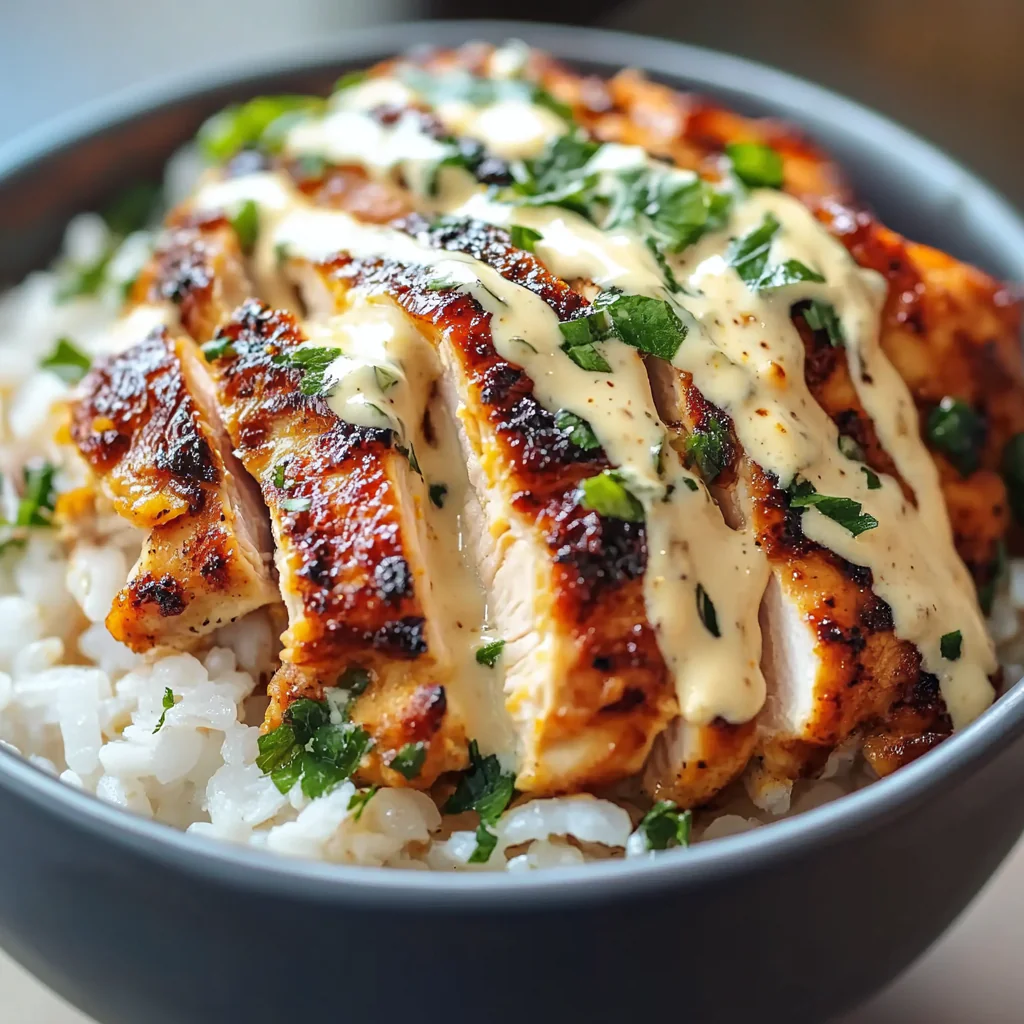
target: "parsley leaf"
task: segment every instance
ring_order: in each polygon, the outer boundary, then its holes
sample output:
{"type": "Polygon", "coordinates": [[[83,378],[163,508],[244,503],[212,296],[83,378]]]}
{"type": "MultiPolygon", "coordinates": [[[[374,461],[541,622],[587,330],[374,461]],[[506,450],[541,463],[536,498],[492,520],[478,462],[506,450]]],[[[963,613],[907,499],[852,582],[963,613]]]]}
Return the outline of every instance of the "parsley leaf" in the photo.
{"type": "Polygon", "coordinates": [[[44,527],[51,526],[56,499],[53,482],[57,470],[51,463],[45,462],[25,467],[23,474],[23,491],[17,507],[15,525],[19,527],[44,527]]]}
{"type": "Polygon", "coordinates": [[[861,471],[865,474],[868,490],[878,490],[882,486],[879,478],[876,473],[866,466],[861,466],[861,471]]]}
{"type": "Polygon", "coordinates": [[[333,389],[333,384],[327,381],[326,370],[342,354],[339,348],[310,345],[297,347],[286,353],[273,357],[272,362],[277,365],[299,370],[302,374],[299,390],[304,395],[329,397],[333,389]]]}
{"type": "Polygon", "coordinates": [[[777,265],[769,266],[768,260],[772,241],[780,227],[780,222],[770,213],[766,213],[761,224],[746,235],[732,240],[726,252],[726,262],[737,271],[743,281],[754,291],[769,290],[804,281],[824,282],[824,277],[797,260],[791,259],[777,265]]]}
{"type": "Polygon", "coordinates": [[[291,497],[280,500],[280,507],[286,511],[293,512],[304,512],[310,510],[312,503],[312,499],[308,497],[291,497]]]}
{"type": "Polygon", "coordinates": [[[505,640],[501,639],[498,639],[488,642],[476,650],[475,657],[477,663],[488,667],[493,668],[501,654],[505,644],[505,640]]]}
{"type": "Polygon", "coordinates": [[[818,300],[811,300],[807,307],[803,309],[803,317],[808,326],[815,331],[826,331],[830,342],[833,347],[845,347],[845,338],[840,321],[832,304],[818,300]]]}
{"type": "Polygon", "coordinates": [[[259,737],[257,765],[265,775],[269,774],[279,790],[285,794],[297,783],[301,784],[302,792],[312,800],[350,778],[373,743],[369,734],[359,726],[348,723],[337,725],[330,722],[330,710],[326,701],[317,701],[305,698],[293,702],[286,711],[281,726],[259,737]]]}
{"type": "Polygon", "coordinates": [[[712,636],[719,638],[721,634],[714,605],[702,584],[698,583],[696,590],[696,600],[699,617],[705,627],[712,636]]]}
{"type": "Polygon", "coordinates": [[[409,781],[418,777],[421,771],[427,755],[427,746],[423,741],[407,743],[401,748],[390,763],[389,767],[398,772],[409,781]]]}
{"type": "Polygon", "coordinates": [[[245,254],[250,254],[254,249],[259,233],[260,221],[259,208],[253,200],[247,199],[229,220],[238,238],[239,244],[245,254]]]}
{"type": "Polygon", "coordinates": [[[358,696],[365,692],[371,681],[370,671],[360,665],[352,664],[347,667],[337,680],[336,687],[350,691],[351,695],[358,696]]]}
{"type": "Polygon", "coordinates": [[[282,139],[284,124],[274,124],[287,116],[287,127],[293,125],[299,118],[319,113],[324,109],[325,101],[319,97],[285,94],[285,95],[257,97],[245,103],[231,105],[209,118],[199,129],[197,143],[201,153],[210,163],[223,163],[243,149],[256,147],[272,149],[279,146],[282,139]]]}
{"type": "Polygon", "coordinates": [[[277,489],[284,489],[286,484],[286,475],[289,459],[283,459],[274,466],[272,481],[274,485],[277,489]]]}
{"type": "Polygon", "coordinates": [[[725,151],[731,162],[734,173],[746,186],[755,187],[781,188],[783,183],[783,162],[779,153],[770,146],[755,142],[739,142],[726,145],[725,151]]]}
{"type": "Polygon", "coordinates": [[[380,788],[378,785],[373,785],[368,790],[355,792],[350,799],[348,806],[348,811],[355,811],[352,819],[358,823],[367,805],[380,788]]]}
{"type": "Polygon", "coordinates": [[[943,453],[963,477],[969,476],[979,468],[987,434],[987,424],[983,416],[964,401],[947,396],[929,413],[926,425],[926,435],[931,445],[943,453]]]}
{"type": "Polygon", "coordinates": [[[175,705],[175,696],[170,688],[166,686],[162,699],[162,712],[153,730],[153,734],[159,733],[164,726],[167,712],[175,705]]]}
{"type": "Polygon", "coordinates": [[[611,373],[611,366],[593,343],[601,338],[600,331],[596,336],[589,321],[589,315],[560,323],[559,327],[564,339],[562,349],[570,359],[583,369],[592,372],[611,373]]]}
{"type": "Polygon", "coordinates": [[[444,508],[445,499],[448,492],[448,487],[444,484],[431,484],[428,490],[430,500],[434,506],[440,509],[444,508]]]}
{"type": "Polygon", "coordinates": [[[711,484],[729,463],[732,456],[732,444],[729,431],[725,423],[713,414],[705,413],[699,425],[687,435],[685,442],[686,452],[693,461],[705,483],[711,484]]]}
{"type": "Polygon", "coordinates": [[[469,744],[470,768],[460,779],[456,789],[443,808],[444,813],[456,814],[475,809],[481,819],[477,832],[477,845],[470,859],[470,863],[486,863],[495,849],[497,838],[487,827],[495,825],[513,797],[515,778],[514,774],[503,772],[498,757],[492,754],[482,758],[476,740],[469,744]]]}
{"type": "Polygon", "coordinates": [[[229,354],[234,354],[233,341],[230,336],[224,335],[217,335],[210,341],[203,344],[201,348],[202,353],[207,362],[212,362],[229,354]]]}
{"type": "Polygon", "coordinates": [[[862,504],[852,499],[841,497],[832,497],[819,494],[809,481],[796,479],[789,489],[790,505],[794,508],[803,508],[816,507],[820,513],[833,520],[855,537],[879,525],[875,517],[862,511],[862,504]]]}
{"type": "Polygon", "coordinates": [[[568,432],[569,440],[578,447],[584,450],[593,450],[601,446],[593,430],[588,422],[570,411],[562,409],[557,412],[555,418],[556,426],[560,429],[568,432]]]}
{"type": "Polygon", "coordinates": [[[687,329],[669,303],[664,300],[637,295],[629,295],[603,292],[595,299],[594,307],[603,313],[611,322],[610,331],[626,344],[639,350],[671,361],[687,334],[687,329]]]}
{"type": "Polygon", "coordinates": [[[640,522],[644,520],[644,509],[640,501],[627,489],[622,480],[621,474],[614,470],[605,470],[598,474],[582,480],[579,486],[579,504],[584,508],[595,512],[603,516],[631,522],[640,522]]]}
{"type": "Polygon", "coordinates": [[[72,268],[67,278],[60,283],[55,298],[57,303],[63,303],[73,298],[96,295],[106,279],[107,270],[113,255],[113,246],[109,248],[91,264],[72,268]]]}
{"type": "Polygon", "coordinates": [[[123,238],[148,226],[156,216],[161,204],[163,190],[161,185],[152,182],[135,184],[124,190],[107,206],[102,215],[112,233],[123,238]]]}
{"type": "Polygon", "coordinates": [[[940,639],[940,652],[942,657],[947,660],[955,661],[960,658],[962,650],[962,633],[958,630],[944,634],[940,639]]]}
{"type": "Polygon", "coordinates": [[[540,232],[528,227],[520,225],[512,225],[509,229],[509,233],[513,247],[533,253],[535,250],[535,245],[542,237],[540,232]]]}
{"type": "Polygon", "coordinates": [[[692,814],[690,810],[680,811],[675,801],[663,800],[655,803],[640,822],[639,831],[643,834],[648,850],[660,851],[673,847],[686,847],[690,845],[692,821],[692,814]]]}
{"type": "Polygon", "coordinates": [[[49,370],[68,384],[74,384],[81,380],[88,371],[91,365],[91,359],[84,353],[67,337],[60,337],[56,342],[53,350],[39,364],[40,368],[49,370]]]}

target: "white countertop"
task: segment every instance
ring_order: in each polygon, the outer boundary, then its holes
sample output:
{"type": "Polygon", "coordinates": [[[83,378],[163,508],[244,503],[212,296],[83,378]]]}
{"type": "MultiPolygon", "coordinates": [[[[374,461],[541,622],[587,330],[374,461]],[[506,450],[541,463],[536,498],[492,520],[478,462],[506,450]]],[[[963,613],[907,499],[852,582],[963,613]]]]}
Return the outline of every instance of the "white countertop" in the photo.
{"type": "MultiPolygon", "coordinates": [[[[1021,951],[1024,947],[1024,845],[1022,841],[984,892],[955,926],[915,967],[882,995],[836,1024],[1017,1024],[1024,1020],[1024,972],[1021,968],[1021,951]]],[[[90,1024],[89,1019],[64,1004],[0,953],[0,1019],[11,1024],[90,1024]]]]}

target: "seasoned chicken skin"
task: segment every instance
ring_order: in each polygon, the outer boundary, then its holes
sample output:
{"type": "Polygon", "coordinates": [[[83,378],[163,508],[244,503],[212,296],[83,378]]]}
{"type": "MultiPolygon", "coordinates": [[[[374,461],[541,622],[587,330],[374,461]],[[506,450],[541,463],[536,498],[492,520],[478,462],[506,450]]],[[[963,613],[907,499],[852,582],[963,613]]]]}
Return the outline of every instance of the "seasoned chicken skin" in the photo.
{"type": "Polygon", "coordinates": [[[219,422],[208,379],[192,341],[158,328],[144,341],[94,367],[83,382],[81,399],[74,406],[71,427],[73,441],[101,481],[117,512],[146,532],[142,553],[106,622],[112,634],[137,652],[160,646],[188,647],[205,634],[277,599],[270,566],[271,544],[261,500],[231,450],[219,422]]]}

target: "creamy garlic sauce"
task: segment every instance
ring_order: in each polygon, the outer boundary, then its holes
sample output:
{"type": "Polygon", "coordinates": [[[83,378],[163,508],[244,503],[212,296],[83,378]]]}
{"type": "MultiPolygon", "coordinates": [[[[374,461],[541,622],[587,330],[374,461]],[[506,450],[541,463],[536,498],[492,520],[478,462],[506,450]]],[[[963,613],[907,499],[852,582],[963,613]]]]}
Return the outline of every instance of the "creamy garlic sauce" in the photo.
{"type": "MultiPolygon", "coordinates": [[[[669,295],[659,268],[641,238],[626,230],[600,231],[582,217],[559,208],[515,208],[492,199],[457,170],[445,173],[436,209],[499,224],[522,224],[542,233],[535,252],[554,274],[671,301],[690,331],[673,361],[709,400],[729,412],[746,453],[787,487],[798,475],[822,494],[858,500],[880,525],[856,537],[812,507],[801,517],[807,536],[873,573],[875,590],[892,608],[897,635],[918,645],[926,670],[936,673],[955,727],[966,724],[991,702],[995,657],[966,570],[956,554],[935,467],[920,438],[910,392],[878,345],[879,310],[885,294],[882,278],[861,268],[796,199],[772,190],[738,191],[727,229],[705,237],[672,262],[686,295],[669,295]],[[895,481],[883,477],[881,489],[869,490],[861,466],[839,452],[837,428],[811,396],[804,380],[804,348],[788,314],[802,298],[831,302],[842,323],[854,386],[882,442],[915,494],[918,508],[907,502],[895,481]],[[769,211],[782,223],[771,247],[771,263],[797,258],[827,278],[755,294],[724,259],[730,239],[755,228],[769,211]],[[957,629],[963,636],[963,655],[953,663],[940,657],[939,638],[957,629]]],[[[600,343],[613,374],[587,373],[565,356],[555,315],[543,300],[466,255],[433,250],[392,229],[358,223],[343,213],[312,209],[277,176],[276,191],[261,185],[250,194],[262,210],[258,262],[269,265],[278,246],[315,261],[345,250],[358,257],[385,257],[430,268],[439,278],[471,295],[491,315],[495,348],[534,379],[537,399],[552,412],[564,408],[587,420],[645,510],[649,549],[645,588],[647,612],[677,685],[683,718],[699,726],[719,715],[737,723],[754,717],[764,700],[757,612],[769,570],[746,536],[727,527],[703,485],[690,489],[691,476],[673,455],[659,476],[650,453],[665,439],[639,354],[616,340],[600,343]],[[700,581],[715,604],[723,636],[713,638],[697,616],[694,587],[700,581]]],[[[400,176],[421,193],[437,143],[400,122],[385,130],[361,112],[374,105],[371,92],[405,89],[400,83],[375,80],[344,92],[328,118],[297,127],[288,141],[288,150],[362,164],[378,176],[400,176]]],[[[533,157],[561,130],[535,109],[532,116],[493,107],[448,110],[450,130],[476,136],[497,154],[533,157]]],[[[604,146],[591,168],[602,174],[651,161],[638,147],[604,146]]],[[[246,189],[241,178],[223,187],[246,189]]]]}

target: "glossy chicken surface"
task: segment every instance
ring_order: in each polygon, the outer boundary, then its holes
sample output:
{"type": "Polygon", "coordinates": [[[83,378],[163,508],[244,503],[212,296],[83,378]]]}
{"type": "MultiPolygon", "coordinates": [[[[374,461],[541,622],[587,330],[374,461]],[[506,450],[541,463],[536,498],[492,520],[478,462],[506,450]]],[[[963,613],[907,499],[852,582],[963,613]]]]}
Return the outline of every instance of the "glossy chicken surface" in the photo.
{"type": "MultiPolygon", "coordinates": [[[[536,382],[495,346],[493,317],[472,294],[441,285],[430,265],[347,251],[342,238],[319,259],[278,250],[273,287],[227,210],[208,212],[185,203],[134,289],[131,301],[171,308],[174,322],[92,371],[73,407],[72,438],[122,516],[149,532],[143,554],[107,620],[113,633],[136,650],[192,646],[202,634],[279,599],[289,615],[264,730],[287,723],[290,706],[365,678],[351,704],[351,718],[374,740],[357,773],[366,782],[424,787],[466,766],[475,715],[450,637],[464,626],[445,603],[446,567],[437,546],[436,490],[408,453],[430,445],[431,416],[447,418],[456,434],[470,494],[459,520],[494,632],[504,640],[498,671],[483,676],[484,700],[509,718],[515,738],[516,788],[536,794],[578,792],[636,779],[650,798],[702,806],[743,775],[754,797],[770,803],[772,788],[821,773],[833,753],[853,741],[880,776],[912,760],[952,733],[952,724],[938,687],[914,644],[898,636],[891,607],[875,591],[872,573],[806,536],[789,493],[744,450],[726,413],[709,402],[688,374],[655,355],[643,357],[673,459],[715,422],[725,424],[723,468],[705,484],[728,526],[752,537],[769,570],[759,617],[767,698],[755,718],[683,723],[675,687],[644,604],[649,538],[645,522],[597,513],[579,500],[582,482],[614,467],[599,443],[581,446],[535,394],[536,382]],[[309,394],[294,352],[339,325],[366,294],[398,310],[432,353],[405,442],[394,425],[366,426],[342,420],[323,395],[309,394]],[[398,769],[410,748],[423,753],[415,774],[398,769]]],[[[995,583],[1011,513],[1002,471],[1006,443],[1024,430],[1024,379],[1019,348],[1019,307],[1006,288],[976,269],[894,234],[858,205],[837,166],[785,124],[747,119],[625,71],[608,82],[580,75],[534,53],[526,68],[594,139],[636,146],[716,182],[727,145],[756,140],[782,156],[783,188],[806,205],[860,266],[880,273],[886,287],[879,344],[909,388],[946,502],[956,549],[982,593],[995,583]],[[981,425],[971,459],[952,451],[935,426],[937,413],[953,400],[966,404],[981,425]]],[[[275,151],[260,162],[306,209],[337,212],[362,225],[384,225],[433,254],[465,254],[538,297],[564,322],[586,316],[598,289],[584,277],[560,278],[501,226],[439,219],[405,181],[382,180],[343,159],[305,163],[275,151]]],[[[911,506],[917,502],[860,400],[847,353],[796,304],[790,312],[803,344],[806,388],[868,470],[894,480],[911,506]]],[[[475,46],[415,58],[421,71],[487,74],[492,48],[475,46]]],[[[510,162],[490,157],[476,169],[479,183],[504,188],[516,173],[510,162]]],[[[418,110],[427,135],[447,137],[438,120],[418,110]]],[[[381,125],[394,124],[402,111],[386,105],[373,113],[381,125]]]]}

